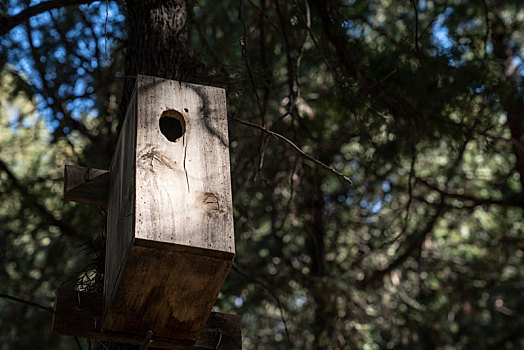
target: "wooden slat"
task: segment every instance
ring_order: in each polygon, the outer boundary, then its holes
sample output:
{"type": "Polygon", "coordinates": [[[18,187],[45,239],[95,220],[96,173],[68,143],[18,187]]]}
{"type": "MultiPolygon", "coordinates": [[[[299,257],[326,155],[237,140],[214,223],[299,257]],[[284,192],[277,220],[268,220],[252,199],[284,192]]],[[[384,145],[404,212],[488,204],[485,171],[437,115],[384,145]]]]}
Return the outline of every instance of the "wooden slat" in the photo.
{"type": "MultiPolygon", "coordinates": [[[[139,345],[143,342],[145,335],[141,336],[123,333],[102,331],[100,324],[102,313],[103,297],[98,293],[77,292],[60,288],[57,292],[53,322],[53,332],[64,335],[81,337],[106,341],[139,345]]],[[[215,349],[220,341],[219,349],[241,349],[241,333],[240,316],[230,314],[212,313],[206,323],[195,344],[174,339],[164,338],[153,334],[151,347],[187,350],[192,349],[215,349]]]]}
{"type": "Polygon", "coordinates": [[[204,327],[204,328],[194,346],[195,348],[210,349],[218,349],[229,350],[242,349],[241,317],[238,315],[219,313],[212,312],[204,327]]]}
{"type": "Polygon", "coordinates": [[[104,313],[108,310],[113,298],[128,254],[134,240],[135,200],[135,162],[136,130],[136,89],[132,95],[118,140],[110,168],[110,181],[106,247],[104,285],[104,313]]]}
{"type": "Polygon", "coordinates": [[[109,172],[104,170],[89,168],[73,165],[65,165],[64,172],[64,199],[67,200],[82,203],[107,207],[109,192],[109,172]]]}

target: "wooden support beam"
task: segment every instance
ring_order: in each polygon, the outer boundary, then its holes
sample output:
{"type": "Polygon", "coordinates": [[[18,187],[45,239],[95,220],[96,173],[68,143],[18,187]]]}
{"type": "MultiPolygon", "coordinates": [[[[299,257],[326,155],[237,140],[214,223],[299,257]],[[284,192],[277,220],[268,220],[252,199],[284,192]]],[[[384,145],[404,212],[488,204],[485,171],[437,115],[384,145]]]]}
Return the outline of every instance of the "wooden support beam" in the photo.
{"type": "Polygon", "coordinates": [[[109,181],[110,179],[108,170],[103,170],[72,165],[65,165],[64,174],[64,199],[75,202],[101,206],[107,207],[109,194],[109,181]]]}
{"type": "MultiPolygon", "coordinates": [[[[53,332],[59,334],[107,341],[140,345],[144,343],[147,332],[142,335],[104,331],[101,326],[103,303],[102,293],[94,293],[80,292],[64,289],[58,289],[56,297],[53,322],[53,332]]],[[[196,342],[183,341],[178,339],[171,339],[157,336],[153,333],[151,338],[152,342],[149,348],[160,348],[184,350],[193,350],[216,349],[218,344],[220,349],[228,349],[232,350],[241,349],[241,335],[240,316],[231,314],[211,313],[199,337],[196,342]]]]}

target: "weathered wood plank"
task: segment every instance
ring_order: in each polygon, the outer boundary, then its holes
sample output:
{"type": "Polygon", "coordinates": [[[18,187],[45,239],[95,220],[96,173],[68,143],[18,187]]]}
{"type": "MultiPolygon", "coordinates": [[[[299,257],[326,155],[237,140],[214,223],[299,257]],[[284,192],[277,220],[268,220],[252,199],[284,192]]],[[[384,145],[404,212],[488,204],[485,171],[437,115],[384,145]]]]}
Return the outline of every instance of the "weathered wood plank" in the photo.
{"type": "Polygon", "coordinates": [[[64,199],[67,200],[82,203],[107,207],[109,192],[109,172],[104,170],[89,168],[73,165],[65,165],[64,170],[64,199]]]}
{"type": "Polygon", "coordinates": [[[115,293],[125,261],[134,240],[135,192],[135,158],[136,136],[136,90],[132,96],[118,140],[110,168],[110,180],[108,214],[104,282],[104,313],[108,310],[115,293]]]}
{"type": "Polygon", "coordinates": [[[213,257],[204,249],[196,250],[190,247],[164,243],[159,247],[157,242],[153,247],[149,245],[150,241],[137,239],[129,254],[119,287],[103,325],[104,330],[124,330],[128,333],[137,334],[144,334],[150,329],[158,336],[193,341],[197,339],[210,313],[217,296],[231,266],[232,254],[219,252],[213,257]],[[223,254],[229,254],[225,260],[223,254]]]}
{"type": "MultiPolygon", "coordinates": [[[[102,294],[96,293],[77,292],[72,290],[58,289],[56,298],[53,321],[53,332],[58,334],[81,337],[106,341],[139,345],[144,339],[145,334],[141,335],[102,331],[101,326],[103,299],[102,294]]],[[[241,349],[241,333],[240,316],[231,314],[211,313],[198,339],[195,344],[173,339],[160,337],[153,334],[153,342],[151,346],[155,348],[164,348],[185,350],[194,349],[215,349],[220,340],[220,349],[241,349]]]]}
{"type": "Polygon", "coordinates": [[[185,83],[140,75],[137,80],[137,96],[138,100],[136,158],[136,214],[135,233],[137,238],[141,238],[229,252],[234,253],[233,223],[225,89],[185,83]],[[159,126],[162,114],[177,115],[182,119],[182,136],[173,142],[167,140],[159,126]]]}

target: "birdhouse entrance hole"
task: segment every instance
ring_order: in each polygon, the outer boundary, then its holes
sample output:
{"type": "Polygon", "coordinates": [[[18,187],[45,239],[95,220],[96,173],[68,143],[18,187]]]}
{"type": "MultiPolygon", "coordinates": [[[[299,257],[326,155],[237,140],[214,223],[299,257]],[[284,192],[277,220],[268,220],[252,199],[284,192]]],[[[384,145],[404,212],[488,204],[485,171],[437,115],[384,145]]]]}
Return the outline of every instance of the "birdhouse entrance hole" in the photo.
{"type": "Polygon", "coordinates": [[[161,133],[166,137],[169,141],[174,142],[183,136],[185,132],[185,122],[183,117],[181,113],[177,111],[173,110],[168,110],[163,112],[159,120],[159,125],[161,133]]]}

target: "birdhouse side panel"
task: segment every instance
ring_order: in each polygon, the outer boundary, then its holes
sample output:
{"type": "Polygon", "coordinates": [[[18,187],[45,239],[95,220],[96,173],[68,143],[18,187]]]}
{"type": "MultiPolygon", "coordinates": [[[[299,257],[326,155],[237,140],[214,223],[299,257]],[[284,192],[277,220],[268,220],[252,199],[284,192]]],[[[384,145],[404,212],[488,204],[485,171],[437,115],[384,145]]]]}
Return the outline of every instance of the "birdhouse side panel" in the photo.
{"type": "Polygon", "coordinates": [[[104,310],[107,311],[114,297],[115,291],[118,285],[127,256],[134,240],[134,217],[135,185],[135,158],[136,136],[136,94],[133,93],[117,143],[110,168],[110,192],[108,206],[108,216],[104,284],[104,310]]]}

